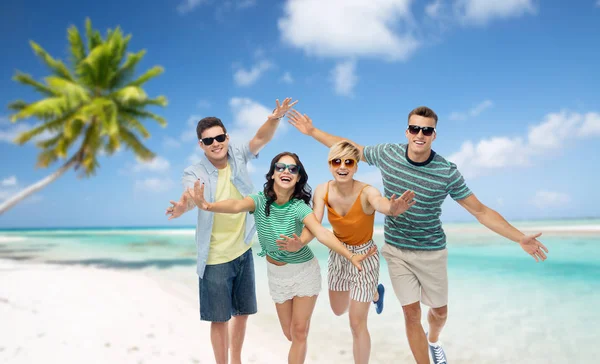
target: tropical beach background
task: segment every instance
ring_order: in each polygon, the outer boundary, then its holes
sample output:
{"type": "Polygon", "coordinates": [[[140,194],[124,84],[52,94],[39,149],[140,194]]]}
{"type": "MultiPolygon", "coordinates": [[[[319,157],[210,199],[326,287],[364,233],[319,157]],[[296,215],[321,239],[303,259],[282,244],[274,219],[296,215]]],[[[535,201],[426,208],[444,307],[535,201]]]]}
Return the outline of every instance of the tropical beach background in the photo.
{"type": "MultiPolygon", "coordinates": [[[[194,125],[203,116],[219,116],[236,142],[249,138],[264,121],[278,99],[292,96],[320,128],[365,144],[403,141],[407,112],[422,104],[432,107],[440,117],[433,149],[458,165],[476,195],[526,233],[543,232],[541,240],[550,250],[548,261],[537,263],[515,244],[489,232],[450,198],[444,205],[442,219],[448,237],[450,288],[449,320],[441,338],[451,363],[576,363],[594,359],[596,307],[600,305],[600,261],[596,253],[600,238],[600,197],[596,186],[600,171],[592,160],[600,154],[599,48],[592,46],[600,33],[600,2],[590,1],[395,0],[345,1],[180,0],[149,3],[107,0],[101,3],[20,1],[0,4],[0,105],[0,165],[0,363],[212,363],[208,326],[198,320],[197,277],[195,273],[194,212],[169,222],[164,215],[169,200],[179,198],[181,171],[199,158],[194,125]]],[[[285,363],[287,349],[266,284],[265,261],[255,256],[259,313],[250,320],[243,357],[250,363],[285,363]]],[[[309,338],[308,363],[352,363],[351,335],[346,318],[332,315],[325,290],[318,300],[309,338]]],[[[413,362],[404,333],[403,318],[383,260],[380,280],[388,287],[383,315],[369,314],[374,363],[413,362]]],[[[282,122],[274,139],[249,166],[256,189],[260,189],[270,158],[283,150],[297,151],[306,167],[312,187],[327,180],[326,149],[282,122]]],[[[357,178],[381,188],[379,171],[361,164],[357,178]]],[[[327,250],[316,241],[310,243],[320,260],[325,279],[327,250]]],[[[383,218],[378,215],[375,240],[382,247],[383,218]]]]}

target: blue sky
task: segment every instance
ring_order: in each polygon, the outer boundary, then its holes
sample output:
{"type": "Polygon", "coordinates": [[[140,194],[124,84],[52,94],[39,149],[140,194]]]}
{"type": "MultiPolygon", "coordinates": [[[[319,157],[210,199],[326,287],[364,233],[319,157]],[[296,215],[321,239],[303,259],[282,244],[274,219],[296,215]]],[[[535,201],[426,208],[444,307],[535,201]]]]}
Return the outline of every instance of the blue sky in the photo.
{"type": "MultiPolygon", "coordinates": [[[[319,128],[366,145],[382,142],[403,142],[407,113],[416,106],[427,105],[440,115],[434,150],[458,164],[476,196],[511,220],[529,219],[599,217],[600,196],[596,187],[600,170],[592,160],[600,155],[600,73],[598,69],[600,28],[600,2],[596,0],[559,1],[517,0],[330,0],[326,1],[204,0],[167,1],[111,0],[100,2],[49,3],[44,1],[1,2],[0,8],[0,40],[3,51],[0,60],[0,158],[0,200],[56,170],[58,164],[48,169],[34,169],[38,150],[33,145],[17,146],[10,142],[17,132],[37,123],[34,119],[11,124],[6,104],[15,99],[35,100],[38,95],[10,80],[17,69],[40,79],[48,74],[27,43],[34,40],[56,57],[67,60],[66,28],[73,24],[82,29],[87,16],[103,32],[116,26],[133,35],[129,51],[148,50],[140,70],[162,64],[166,73],[146,85],[150,96],[165,95],[169,100],[168,108],[155,110],[170,122],[164,129],[148,121],[152,137],[145,142],[158,156],[151,164],[140,164],[127,149],[109,158],[102,156],[97,176],[79,180],[73,171],[0,217],[0,228],[39,226],[137,226],[194,225],[195,213],[169,223],[163,215],[169,201],[181,195],[180,174],[200,153],[195,140],[195,122],[203,116],[219,116],[235,138],[252,135],[274,106],[276,98],[292,97],[300,100],[297,109],[310,115],[319,128]]],[[[312,187],[330,178],[326,163],[327,149],[284,123],[271,143],[251,165],[255,186],[261,189],[270,158],[284,150],[297,152],[307,167],[312,187]]],[[[453,201],[446,200],[443,221],[473,221],[472,217],[453,201]]],[[[381,187],[377,169],[360,164],[358,178],[381,187]]]]}

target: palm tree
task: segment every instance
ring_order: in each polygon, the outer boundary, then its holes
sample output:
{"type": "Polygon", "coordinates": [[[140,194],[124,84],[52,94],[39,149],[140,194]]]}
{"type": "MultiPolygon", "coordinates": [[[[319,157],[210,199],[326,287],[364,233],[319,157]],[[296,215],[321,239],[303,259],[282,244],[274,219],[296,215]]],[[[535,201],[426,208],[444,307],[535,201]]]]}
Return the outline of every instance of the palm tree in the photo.
{"type": "Polygon", "coordinates": [[[15,143],[22,145],[36,137],[49,136],[35,143],[41,149],[36,166],[46,168],[59,159],[66,160],[54,173],[24,189],[0,205],[0,215],[26,197],[41,189],[72,168],[79,171],[80,176],[87,177],[94,175],[99,164],[97,158],[101,152],[111,156],[123,144],[142,160],[151,160],[155,155],[141,143],[139,137],[148,138],[150,134],[142,123],[141,119],[152,119],[166,127],[165,119],[147,110],[149,106],[167,106],[167,99],[163,96],[150,99],[142,88],[143,84],[162,73],[164,69],[156,65],[138,77],[134,79],[135,68],[145,54],[144,50],[137,53],[126,53],[131,34],[124,37],[120,28],[108,29],[105,40],[92,26],[91,21],[86,19],[86,45],[77,27],[71,26],[68,30],[71,64],[70,69],[61,61],[53,58],[35,42],[29,41],[33,51],[51,69],[51,75],[45,78],[43,83],[36,81],[29,75],[17,71],[14,81],[32,87],[44,97],[40,100],[30,103],[20,100],[11,103],[8,107],[15,112],[11,117],[12,122],[29,118],[37,118],[42,122],[15,138],[15,143]]]}

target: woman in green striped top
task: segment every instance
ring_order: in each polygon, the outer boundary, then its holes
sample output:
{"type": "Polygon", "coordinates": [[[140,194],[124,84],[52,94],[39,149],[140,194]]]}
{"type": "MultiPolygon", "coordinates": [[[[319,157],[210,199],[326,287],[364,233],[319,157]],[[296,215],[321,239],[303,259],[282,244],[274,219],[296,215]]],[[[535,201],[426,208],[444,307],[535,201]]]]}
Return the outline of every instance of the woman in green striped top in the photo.
{"type": "Polygon", "coordinates": [[[258,256],[266,256],[268,268],[268,277],[270,292],[275,304],[281,326],[286,337],[292,342],[288,358],[289,363],[303,363],[306,356],[308,331],[317,296],[321,288],[321,277],[318,262],[307,245],[295,252],[281,251],[276,242],[281,236],[300,235],[304,225],[323,244],[352,262],[358,269],[362,271],[362,261],[378,252],[375,246],[365,254],[353,254],[338,240],[332,232],[324,228],[317,220],[310,206],[311,190],[307,184],[308,176],[298,156],[289,152],[283,152],[276,156],[271,162],[263,192],[250,195],[241,200],[227,200],[209,203],[204,199],[204,187],[197,181],[193,190],[188,190],[198,207],[204,210],[220,213],[230,213],[249,212],[254,213],[261,250],[258,256]]]}

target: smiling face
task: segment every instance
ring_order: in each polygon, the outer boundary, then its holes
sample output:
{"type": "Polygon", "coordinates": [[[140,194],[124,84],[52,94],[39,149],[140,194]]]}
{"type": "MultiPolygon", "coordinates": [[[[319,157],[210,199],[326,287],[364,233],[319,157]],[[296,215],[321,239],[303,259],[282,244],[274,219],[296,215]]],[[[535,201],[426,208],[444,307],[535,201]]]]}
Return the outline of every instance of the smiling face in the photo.
{"type": "Polygon", "coordinates": [[[215,164],[227,159],[228,147],[229,142],[229,138],[227,135],[221,142],[217,139],[223,138],[222,137],[225,133],[222,127],[218,126],[213,126],[203,131],[201,135],[201,139],[199,140],[199,144],[201,148],[204,152],[211,163],[215,164]]]}
{"type": "Polygon", "coordinates": [[[357,161],[351,157],[345,156],[338,156],[330,159],[329,163],[329,167],[330,171],[336,182],[341,183],[352,181],[355,174],[357,170],[357,161]]]}
{"type": "MultiPolygon", "coordinates": [[[[408,142],[408,146],[409,150],[416,155],[429,155],[431,149],[431,145],[433,141],[436,137],[436,132],[429,136],[424,135],[421,129],[417,134],[413,134],[407,129],[405,132],[408,142]]],[[[436,122],[434,118],[429,117],[425,117],[417,115],[411,115],[408,122],[408,126],[412,126],[427,127],[436,128],[436,122]]]]}
{"type": "Polygon", "coordinates": [[[299,180],[298,166],[296,165],[296,161],[293,157],[288,155],[285,155],[280,158],[276,162],[274,171],[272,177],[271,177],[274,181],[275,186],[285,190],[290,189],[294,189],[295,185],[299,180]],[[284,167],[282,171],[278,166],[279,166],[284,167]],[[292,171],[297,173],[291,173],[290,169],[292,169],[292,171]]]}

